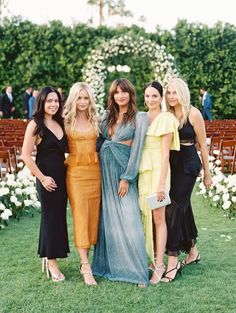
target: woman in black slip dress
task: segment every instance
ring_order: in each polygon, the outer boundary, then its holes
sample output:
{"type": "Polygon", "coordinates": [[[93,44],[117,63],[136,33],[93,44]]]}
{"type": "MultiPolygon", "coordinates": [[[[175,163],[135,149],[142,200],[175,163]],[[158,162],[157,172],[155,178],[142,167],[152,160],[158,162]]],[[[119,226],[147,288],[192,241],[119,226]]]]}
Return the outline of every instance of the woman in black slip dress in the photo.
{"type": "Polygon", "coordinates": [[[198,263],[200,260],[200,255],[196,246],[197,230],[194,219],[191,203],[191,195],[197,178],[203,164],[204,174],[204,183],[207,189],[211,186],[212,180],[209,168],[208,155],[206,140],[205,125],[200,111],[190,104],[190,93],[187,85],[181,78],[172,78],[169,82],[166,89],[166,102],[168,110],[173,113],[180,123],[179,131],[180,141],[180,151],[171,151],[170,159],[171,175],[171,184],[170,191],[171,203],[166,209],[166,215],[167,231],[168,235],[166,248],[168,256],[168,263],[167,270],[161,282],[169,282],[173,281],[183,265],[188,265],[192,263],[198,263]],[[182,264],[177,260],[181,250],[188,253],[182,264]],[[202,164],[195,146],[198,142],[202,164]]]}
{"type": "Polygon", "coordinates": [[[65,157],[64,156],[67,143],[61,113],[62,105],[59,92],[55,88],[49,87],[43,87],[40,91],[36,99],[36,110],[33,116],[33,120],[28,124],[25,135],[22,151],[22,157],[26,165],[36,177],[36,184],[41,204],[41,220],[39,242],[38,253],[42,259],[42,270],[46,268],[47,276],[53,278],[51,279],[56,282],[66,279],[60,270],[56,258],[66,258],[69,251],[66,216],[67,197],[66,186],[66,168],[64,164],[65,157]],[[36,161],[31,157],[35,144],[37,148],[36,161]]]}

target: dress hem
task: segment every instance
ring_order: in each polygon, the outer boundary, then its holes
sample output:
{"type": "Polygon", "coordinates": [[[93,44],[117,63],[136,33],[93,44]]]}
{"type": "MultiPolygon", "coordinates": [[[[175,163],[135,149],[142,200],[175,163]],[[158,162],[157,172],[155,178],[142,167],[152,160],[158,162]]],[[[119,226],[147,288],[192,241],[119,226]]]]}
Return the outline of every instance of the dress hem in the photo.
{"type": "Polygon", "coordinates": [[[97,241],[94,241],[96,242],[92,242],[88,247],[88,245],[84,246],[79,246],[75,244],[75,247],[78,249],[87,249],[92,248],[90,247],[96,245],[97,241]]]}
{"type": "Polygon", "coordinates": [[[96,276],[104,278],[108,280],[116,282],[114,281],[116,281],[128,283],[139,284],[143,284],[147,286],[149,285],[149,283],[141,281],[131,280],[126,279],[122,278],[111,278],[105,275],[100,274],[93,271],[93,275],[96,276]]]}

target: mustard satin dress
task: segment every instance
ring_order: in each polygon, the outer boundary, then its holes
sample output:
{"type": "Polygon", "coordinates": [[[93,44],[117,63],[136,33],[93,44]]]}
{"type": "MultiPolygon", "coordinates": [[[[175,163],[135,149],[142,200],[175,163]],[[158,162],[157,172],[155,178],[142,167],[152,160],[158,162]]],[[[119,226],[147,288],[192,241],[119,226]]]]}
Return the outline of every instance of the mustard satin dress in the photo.
{"type": "MultiPolygon", "coordinates": [[[[178,129],[179,122],[171,112],[162,112],[156,117],[148,128],[144,144],[139,171],[138,189],[139,191],[139,203],[141,211],[145,237],[146,251],[150,259],[154,262],[154,252],[153,231],[152,210],[148,209],[146,198],[151,194],[157,191],[160,176],[161,156],[161,136],[169,133],[173,133],[173,137],[171,145],[171,150],[179,150],[180,148],[178,129]]],[[[166,191],[169,192],[170,186],[170,169],[169,167],[166,182],[166,191]]]]}
{"type": "Polygon", "coordinates": [[[76,248],[89,248],[97,242],[101,192],[101,186],[100,169],[98,155],[96,151],[96,145],[97,135],[95,130],[92,127],[88,132],[73,131],[68,135],[69,155],[65,162],[67,166],[67,177],[66,179],[68,195],[72,211],[74,230],[74,240],[76,248]]]}

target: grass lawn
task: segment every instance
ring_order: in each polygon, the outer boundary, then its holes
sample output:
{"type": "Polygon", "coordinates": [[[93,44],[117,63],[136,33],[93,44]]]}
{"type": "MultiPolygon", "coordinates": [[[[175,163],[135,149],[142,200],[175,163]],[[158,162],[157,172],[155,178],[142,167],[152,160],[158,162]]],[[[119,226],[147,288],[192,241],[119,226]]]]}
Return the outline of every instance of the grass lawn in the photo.
{"type": "Polygon", "coordinates": [[[24,217],[19,221],[12,220],[7,228],[0,231],[0,313],[36,313],[40,312],[53,313],[65,313],[69,312],[82,313],[92,312],[97,313],[113,313],[117,312],[128,313],[168,313],[172,312],[177,313],[219,312],[223,313],[236,312],[236,221],[231,221],[223,217],[223,212],[209,206],[207,202],[200,196],[194,195],[192,199],[199,233],[198,244],[202,259],[200,263],[192,265],[182,270],[182,276],[177,278],[173,283],[156,285],[158,286],[141,289],[132,284],[111,282],[98,278],[98,286],[94,287],[85,286],[79,272],[79,260],[76,249],[73,245],[72,220],[69,210],[68,221],[71,253],[67,259],[60,261],[61,268],[66,277],[66,282],[54,283],[46,278],[45,274],[41,273],[41,263],[36,253],[37,247],[40,216],[37,212],[34,218],[24,217]]]}

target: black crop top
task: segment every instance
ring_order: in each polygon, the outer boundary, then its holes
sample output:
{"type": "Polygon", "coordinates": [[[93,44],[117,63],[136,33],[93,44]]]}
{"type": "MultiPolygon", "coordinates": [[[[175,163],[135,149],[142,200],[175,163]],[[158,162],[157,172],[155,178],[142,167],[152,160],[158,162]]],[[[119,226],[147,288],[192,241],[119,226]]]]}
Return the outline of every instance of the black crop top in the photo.
{"type": "Polygon", "coordinates": [[[192,142],[196,143],[196,135],[193,127],[188,118],[187,121],[179,131],[179,135],[180,141],[185,142],[192,142]]]}

